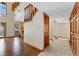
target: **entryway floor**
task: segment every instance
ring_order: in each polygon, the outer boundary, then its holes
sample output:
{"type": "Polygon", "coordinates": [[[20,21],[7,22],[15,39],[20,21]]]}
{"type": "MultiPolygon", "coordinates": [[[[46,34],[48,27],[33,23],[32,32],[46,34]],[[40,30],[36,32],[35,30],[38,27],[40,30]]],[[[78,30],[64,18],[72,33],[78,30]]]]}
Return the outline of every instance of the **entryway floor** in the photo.
{"type": "Polygon", "coordinates": [[[64,39],[66,40],[62,39],[58,39],[54,40],[55,41],[50,40],[50,46],[49,46],[42,52],[37,56],[73,56],[73,54],[69,44],[68,40],[64,39]]]}

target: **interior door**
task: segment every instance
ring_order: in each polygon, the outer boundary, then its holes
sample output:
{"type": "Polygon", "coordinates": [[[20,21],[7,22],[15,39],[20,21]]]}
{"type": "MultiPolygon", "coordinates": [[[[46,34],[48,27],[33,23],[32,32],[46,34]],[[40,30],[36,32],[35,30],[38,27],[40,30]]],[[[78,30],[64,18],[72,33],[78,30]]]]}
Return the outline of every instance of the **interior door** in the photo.
{"type": "Polygon", "coordinates": [[[76,20],[77,20],[77,26],[76,24],[77,28],[77,34],[76,37],[77,35],[76,39],[77,37],[76,42],[76,46],[77,50],[76,48],[76,53],[79,57],[79,15],[76,20]]]}
{"type": "Polygon", "coordinates": [[[49,44],[49,16],[48,15],[44,13],[44,48],[46,48],[49,44]]]}

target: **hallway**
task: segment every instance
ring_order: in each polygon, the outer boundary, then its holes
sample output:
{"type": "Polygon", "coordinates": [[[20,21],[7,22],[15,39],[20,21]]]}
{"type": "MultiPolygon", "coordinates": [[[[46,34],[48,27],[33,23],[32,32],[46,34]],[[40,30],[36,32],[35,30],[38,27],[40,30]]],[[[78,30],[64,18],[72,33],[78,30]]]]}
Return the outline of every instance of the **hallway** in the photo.
{"type": "Polygon", "coordinates": [[[50,40],[50,46],[49,46],[42,52],[37,56],[73,56],[73,54],[71,50],[70,46],[68,42],[68,40],[58,39],[57,39],[53,41],[50,40]]]}

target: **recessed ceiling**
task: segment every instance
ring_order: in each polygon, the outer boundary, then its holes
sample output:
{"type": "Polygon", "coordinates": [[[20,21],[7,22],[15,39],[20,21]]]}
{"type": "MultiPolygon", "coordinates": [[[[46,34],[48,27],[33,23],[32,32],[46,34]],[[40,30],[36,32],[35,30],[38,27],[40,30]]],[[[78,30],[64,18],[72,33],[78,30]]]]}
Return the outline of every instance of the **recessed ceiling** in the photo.
{"type": "Polygon", "coordinates": [[[55,18],[68,18],[75,4],[75,2],[33,2],[32,4],[36,7],[42,11],[47,13],[50,17],[55,18]]]}

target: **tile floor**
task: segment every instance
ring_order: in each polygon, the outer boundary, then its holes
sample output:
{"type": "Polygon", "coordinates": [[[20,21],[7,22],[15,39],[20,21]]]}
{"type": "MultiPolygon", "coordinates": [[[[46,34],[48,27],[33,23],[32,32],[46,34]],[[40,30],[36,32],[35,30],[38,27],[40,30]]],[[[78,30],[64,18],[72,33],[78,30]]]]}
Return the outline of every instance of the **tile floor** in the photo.
{"type": "Polygon", "coordinates": [[[73,54],[69,44],[68,40],[64,39],[66,40],[62,39],[58,39],[53,41],[51,39],[50,42],[50,46],[49,46],[42,52],[37,56],[73,56],[73,54]]]}

